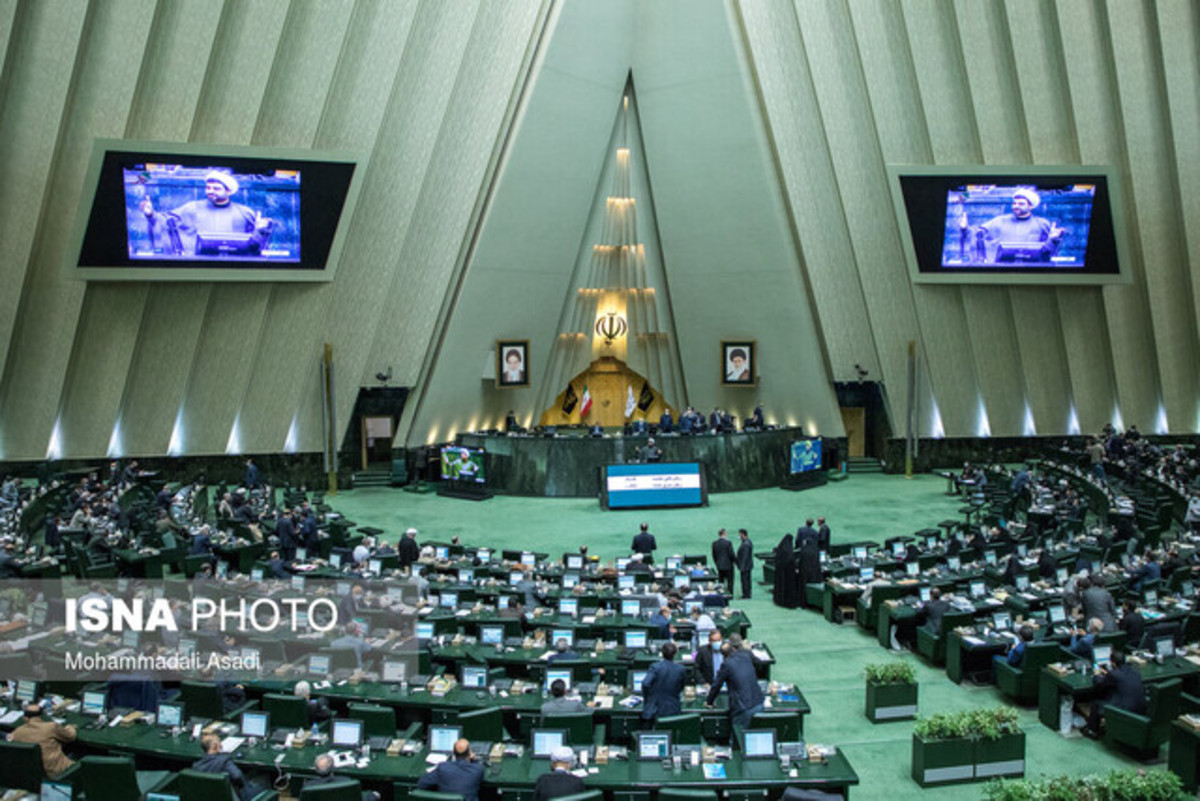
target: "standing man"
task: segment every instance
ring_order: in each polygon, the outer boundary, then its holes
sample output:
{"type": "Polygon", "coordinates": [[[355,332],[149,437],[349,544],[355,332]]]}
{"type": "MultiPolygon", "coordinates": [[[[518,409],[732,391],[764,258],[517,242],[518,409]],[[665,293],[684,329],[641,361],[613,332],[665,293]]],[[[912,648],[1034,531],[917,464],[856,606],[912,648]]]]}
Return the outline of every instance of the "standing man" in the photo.
{"type": "Polygon", "coordinates": [[[709,632],[707,644],[698,649],[694,662],[701,681],[705,684],[711,685],[714,681],[721,668],[724,661],[722,635],[719,629],[714,629],[709,632]]]}
{"type": "Polygon", "coordinates": [[[417,533],[417,529],[409,527],[397,545],[398,561],[399,568],[407,570],[420,559],[420,550],[416,539],[417,533]]]}
{"type": "Polygon", "coordinates": [[[655,537],[648,530],[648,523],[644,522],[640,524],[640,531],[632,540],[631,550],[635,553],[639,553],[643,555],[643,561],[650,565],[653,561],[653,553],[657,548],[655,537]]]}
{"type": "Polygon", "coordinates": [[[718,581],[725,585],[727,592],[732,596],[733,590],[734,548],[728,539],[726,528],[721,528],[718,533],[718,538],[713,542],[711,547],[714,565],[718,573],[718,581]]]}
{"type": "Polygon", "coordinates": [[[248,458],[246,461],[246,466],[244,480],[244,486],[248,489],[252,490],[257,488],[261,482],[261,478],[259,469],[252,459],[248,458]]]}
{"type": "Polygon", "coordinates": [[[724,662],[717,674],[706,699],[706,706],[711,708],[722,687],[727,685],[729,696],[729,710],[732,727],[744,729],[750,722],[753,716],[764,709],[765,698],[759,686],[752,655],[748,651],[743,649],[741,637],[734,633],[723,647],[724,662]]]}
{"type": "Polygon", "coordinates": [[[810,541],[815,545],[819,545],[819,535],[817,531],[813,526],[814,522],[812,518],[808,518],[805,522],[804,526],[799,527],[796,534],[796,547],[801,548],[810,541]]]}
{"type": "Polygon", "coordinates": [[[753,565],[753,546],[746,529],[742,528],[739,532],[740,543],[736,555],[736,562],[740,574],[742,599],[751,599],[753,565]]]}
{"type": "Polygon", "coordinates": [[[673,661],[678,650],[674,642],[668,641],[661,649],[662,659],[651,666],[642,683],[642,694],[645,700],[641,719],[652,723],[660,717],[678,715],[682,711],[680,698],[685,682],[685,668],[673,661]]]}
{"type": "Polygon", "coordinates": [[[829,527],[826,523],[824,516],[817,518],[818,551],[828,551],[830,546],[831,538],[831,532],[829,527]]]}

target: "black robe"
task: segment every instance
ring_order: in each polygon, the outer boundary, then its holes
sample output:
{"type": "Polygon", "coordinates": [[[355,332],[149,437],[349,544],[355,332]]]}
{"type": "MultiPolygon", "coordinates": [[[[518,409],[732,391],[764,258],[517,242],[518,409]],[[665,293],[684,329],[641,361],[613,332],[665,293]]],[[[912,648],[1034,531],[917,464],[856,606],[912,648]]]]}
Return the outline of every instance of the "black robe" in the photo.
{"type": "Polygon", "coordinates": [[[793,535],[787,534],[775,549],[774,601],[777,605],[787,608],[796,608],[800,603],[800,594],[793,543],[793,535]]]}

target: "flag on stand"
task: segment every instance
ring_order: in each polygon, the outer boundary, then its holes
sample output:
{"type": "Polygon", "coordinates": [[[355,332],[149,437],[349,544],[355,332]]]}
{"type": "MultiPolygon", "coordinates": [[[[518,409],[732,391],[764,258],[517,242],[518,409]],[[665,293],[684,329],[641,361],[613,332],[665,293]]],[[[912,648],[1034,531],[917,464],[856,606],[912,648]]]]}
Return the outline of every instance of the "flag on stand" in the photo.
{"type": "Polygon", "coordinates": [[[569,384],[564,394],[562,405],[562,409],[563,413],[569,415],[573,410],[578,402],[578,397],[571,384],[569,384]]]}
{"type": "Polygon", "coordinates": [[[585,384],[583,389],[581,410],[580,413],[581,418],[587,416],[592,406],[592,399],[587,385],[585,384]]]}
{"type": "Polygon", "coordinates": [[[637,405],[631,385],[627,387],[627,398],[625,406],[625,416],[627,419],[631,417],[637,405]]]}

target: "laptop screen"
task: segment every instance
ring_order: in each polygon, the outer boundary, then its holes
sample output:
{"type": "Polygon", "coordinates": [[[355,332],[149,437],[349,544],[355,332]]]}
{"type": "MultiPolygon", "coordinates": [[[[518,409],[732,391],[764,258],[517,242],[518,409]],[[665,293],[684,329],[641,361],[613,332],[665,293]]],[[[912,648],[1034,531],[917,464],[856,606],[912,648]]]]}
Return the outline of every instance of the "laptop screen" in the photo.
{"type": "Polygon", "coordinates": [[[985,592],[985,584],[981,581],[971,581],[969,590],[971,597],[975,598],[982,597],[985,592]]]}
{"type": "Polygon", "coordinates": [[[182,727],[184,718],[184,709],[183,704],[167,702],[160,702],[157,709],[156,720],[157,725],[166,728],[182,727]]]}
{"type": "Polygon", "coordinates": [[[269,720],[268,713],[262,712],[243,712],[241,720],[241,735],[248,737],[262,738],[266,737],[269,729],[269,720]]]}
{"type": "Polygon", "coordinates": [[[85,691],[82,698],[81,709],[82,714],[90,716],[99,716],[104,714],[106,710],[106,694],[101,691],[85,691]]]}
{"type": "Polygon", "coordinates": [[[487,688],[488,670],[486,666],[474,666],[464,665],[461,670],[461,681],[464,688],[487,688]]]}
{"type": "Polygon", "coordinates": [[[633,575],[622,575],[618,577],[618,589],[623,590],[633,590],[636,583],[636,577],[633,575]]]}
{"type": "Polygon", "coordinates": [[[670,732],[637,732],[637,755],[639,760],[656,760],[666,758],[671,755],[671,739],[670,732]]]}
{"type": "Polygon", "coordinates": [[[868,549],[864,546],[854,547],[854,558],[861,561],[867,558],[868,549]]]}
{"type": "Polygon", "coordinates": [[[553,752],[566,744],[566,730],[541,729],[535,728],[532,732],[532,749],[534,758],[550,758],[553,752]]]}
{"type": "Polygon", "coordinates": [[[922,602],[928,602],[931,597],[931,588],[927,586],[922,586],[919,590],[919,597],[922,602]]]}
{"type": "Polygon", "coordinates": [[[451,753],[456,741],[461,738],[462,727],[456,726],[433,725],[429,730],[429,750],[433,753],[451,753]]]}
{"type": "Polygon", "coordinates": [[[871,567],[866,567],[860,568],[859,574],[860,581],[865,582],[873,581],[875,577],[875,569],[872,565],[871,567]]]}
{"type": "Polygon", "coordinates": [[[579,604],[577,598],[563,598],[559,600],[559,614],[574,616],[578,613],[579,604]]]}
{"type": "Polygon", "coordinates": [[[1110,661],[1112,652],[1112,646],[1108,645],[1098,645],[1093,648],[1094,662],[1099,665],[1107,664],[1110,661]]]}
{"type": "Polygon", "coordinates": [[[326,654],[311,654],[309,657],[309,672],[316,675],[323,675],[328,673],[330,668],[330,655],[326,654]]]}
{"type": "Polygon", "coordinates": [[[333,720],[332,725],[332,733],[331,742],[334,747],[349,748],[357,748],[362,744],[363,720],[333,720]]]}
{"type": "Polygon", "coordinates": [[[1154,641],[1156,655],[1165,657],[1174,655],[1174,642],[1172,637],[1159,638],[1154,641]]]}
{"type": "Polygon", "coordinates": [[[383,662],[382,677],[384,682],[393,683],[401,682],[405,680],[407,673],[407,667],[405,662],[394,660],[387,660],[383,662]]]}
{"type": "Polygon", "coordinates": [[[640,615],[641,605],[639,600],[622,600],[621,605],[621,614],[625,616],[636,617],[640,615]]]}
{"type": "Polygon", "coordinates": [[[647,632],[644,630],[632,630],[624,632],[624,643],[627,648],[645,648],[647,644],[647,632]]]}
{"type": "Polygon", "coordinates": [[[915,576],[919,574],[920,568],[919,563],[915,562],[908,562],[905,566],[906,574],[909,576],[915,576]]]}
{"type": "Polygon", "coordinates": [[[631,673],[631,682],[634,693],[642,693],[642,682],[649,671],[643,670],[636,670],[631,673]]]}
{"type": "Polygon", "coordinates": [[[1065,619],[1065,610],[1063,606],[1056,605],[1048,607],[1049,619],[1051,623],[1062,623],[1065,619]]]}
{"type": "Polygon", "coordinates": [[[480,643],[488,645],[495,645],[502,644],[504,639],[504,630],[503,626],[488,625],[480,627],[480,643]]]}
{"type": "Polygon", "coordinates": [[[743,759],[765,759],[774,758],[776,754],[775,740],[776,732],[769,729],[767,730],[748,730],[744,732],[744,746],[743,759]]]}
{"type": "Polygon", "coordinates": [[[421,622],[416,624],[415,631],[416,636],[418,639],[431,640],[434,636],[434,624],[431,622],[421,622]]]}
{"type": "Polygon", "coordinates": [[[579,584],[580,578],[578,574],[574,573],[564,573],[562,581],[562,585],[564,589],[573,589],[579,584]]]}
{"type": "Polygon", "coordinates": [[[583,559],[582,555],[576,554],[568,555],[566,559],[566,568],[573,570],[579,570],[583,568],[583,559]]]}

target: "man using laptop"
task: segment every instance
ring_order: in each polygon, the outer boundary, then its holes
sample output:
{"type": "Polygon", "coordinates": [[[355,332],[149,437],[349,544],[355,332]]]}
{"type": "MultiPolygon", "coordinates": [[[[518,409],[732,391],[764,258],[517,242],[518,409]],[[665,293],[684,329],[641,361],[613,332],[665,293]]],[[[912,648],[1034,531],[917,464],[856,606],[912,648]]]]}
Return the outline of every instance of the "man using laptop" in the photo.
{"type": "Polygon", "coordinates": [[[454,746],[451,758],[437,765],[418,780],[417,788],[435,790],[439,792],[459,794],[463,797],[463,801],[478,801],[478,792],[484,773],[484,766],[475,760],[475,755],[471,752],[469,740],[459,739],[454,746]]]}

